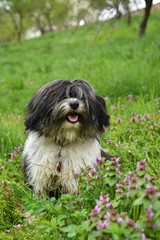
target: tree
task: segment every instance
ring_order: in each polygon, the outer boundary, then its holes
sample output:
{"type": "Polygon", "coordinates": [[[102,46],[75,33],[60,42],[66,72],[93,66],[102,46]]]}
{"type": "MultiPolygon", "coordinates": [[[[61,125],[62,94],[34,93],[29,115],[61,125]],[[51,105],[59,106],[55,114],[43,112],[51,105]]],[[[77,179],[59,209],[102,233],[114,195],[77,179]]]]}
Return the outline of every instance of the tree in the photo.
{"type": "MultiPolygon", "coordinates": [[[[53,17],[53,21],[55,25],[58,29],[65,29],[69,26],[71,18],[72,18],[73,11],[72,10],[72,5],[71,5],[69,0],[66,0],[62,1],[56,1],[54,7],[53,17]]],[[[53,0],[49,0],[51,1],[53,0]]]]}
{"type": "Polygon", "coordinates": [[[69,10],[71,10],[68,0],[59,1],[57,0],[34,0],[33,7],[34,5],[33,10],[31,14],[31,16],[37,29],[40,30],[41,34],[41,35],[54,30],[55,29],[64,27],[65,29],[67,25],[66,23],[69,17],[69,10]]]}
{"type": "Polygon", "coordinates": [[[11,20],[16,34],[17,36],[17,40],[19,40],[20,41],[24,32],[24,19],[29,12],[30,10],[31,5],[31,0],[7,0],[3,2],[3,7],[5,11],[11,20]]]}
{"type": "Polygon", "coordinates": [[[11,21],[9,17],[8,19],[8,16],[5,11],[4,11],[2,7],[0,7],[0,27],[1,31],[0,38],[0,43],[2,43],[10,41],[14,39],[15,40],[16,38],[15,33],[12,22],[11,21]]]}
{"type": "Polygon", "coordinates": [[[128,21],[128,25],[132,24],[131,23],[131,16],[130,5],[129,7],[130,0],[121,0],[122,5],[127,15],[128,21]]]}
{"type": "Polygon", "coordinates": [[[98,9],[100,13],[101,12],[105,9],[109,10],[114,9],[115,11],[115,18],[118,19],[122,17],[122,13],[126,12],[128,16],[128,24],[130,24],[131,20],[130,8],[129,6],[130,0],[87,0],[90,2],[91,6],[94,9],[98,9]]]}
{"type": "Polygon", "coordinates": [[[153,0],[145,0],[146,8],[145,6],[144,17],[140,25],[139,34],[140,38],[141,37],[145,35],[146,26],[147,28],[147,23],[149,18],[152,5],[153,0]]]}

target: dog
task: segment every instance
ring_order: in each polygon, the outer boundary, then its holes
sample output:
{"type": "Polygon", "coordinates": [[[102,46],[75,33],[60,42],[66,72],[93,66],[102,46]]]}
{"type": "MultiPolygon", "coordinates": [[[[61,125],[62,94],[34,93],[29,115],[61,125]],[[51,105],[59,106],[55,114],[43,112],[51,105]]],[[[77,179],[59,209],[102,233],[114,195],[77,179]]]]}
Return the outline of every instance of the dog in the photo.
{"type": "Polygon", "coordinates": [[[55,191],[60,185],[63,193],[76,193],[78,190],[78,185],[74,174],[80,171],[80,169],[87,166],[96,167],[96,159],[101,156],[110,159],[110,156],[105,153],[101,148],[99,140],[100,135],[105,131],[105,128],[109,126],[109,121],[110,117],[106,109],[106,105],[104,99],[96,93],[89,83],[81,79],[77,79],[72,81],[64,80],[56,80],[45,85],[35,94],[27,106],[27,114],[25,124],[28,135],[24,148],[22,166],[25,172],[29,182],[35,194],[40,196],[44,193],[48,194],[55,191]]]}

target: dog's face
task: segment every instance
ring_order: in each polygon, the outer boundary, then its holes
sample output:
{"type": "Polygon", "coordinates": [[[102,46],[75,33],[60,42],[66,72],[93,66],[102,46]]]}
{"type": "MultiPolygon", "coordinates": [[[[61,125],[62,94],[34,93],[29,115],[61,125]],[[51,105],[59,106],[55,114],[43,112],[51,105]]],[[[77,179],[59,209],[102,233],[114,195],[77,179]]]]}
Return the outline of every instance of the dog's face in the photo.
{"type": "Polygon", "coordinates": [[[109,126],[109,116],[106,111],[105,102],[103,98],[96,94],[92,88],[87,82],[83,80],[78,79],[71,82],[67,80],[57,80],[53,82],[49,83],[39,90],[33,97],[27,108],[28,112],[25,124],[26,124],[26,129],[31,131],[35,131],[42,135],[46,137],[52,138],[56,143],[63,144],[75,141],[79,139],[83,139],[89,137],[93,138],[97,137],[100,133],[104,132],[104,127],[109,126]]]}

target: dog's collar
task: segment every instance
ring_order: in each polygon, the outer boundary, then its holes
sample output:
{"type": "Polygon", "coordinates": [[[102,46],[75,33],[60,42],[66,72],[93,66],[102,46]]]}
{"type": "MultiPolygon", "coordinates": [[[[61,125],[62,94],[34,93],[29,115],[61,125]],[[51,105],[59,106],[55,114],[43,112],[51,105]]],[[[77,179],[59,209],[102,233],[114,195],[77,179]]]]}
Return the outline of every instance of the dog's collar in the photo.
{"type": "Polygon", "coordinates": [[[62,166],[62,164],[59,160],[57,167],[57,171],[60,172],[61,172],[62,166]]]}

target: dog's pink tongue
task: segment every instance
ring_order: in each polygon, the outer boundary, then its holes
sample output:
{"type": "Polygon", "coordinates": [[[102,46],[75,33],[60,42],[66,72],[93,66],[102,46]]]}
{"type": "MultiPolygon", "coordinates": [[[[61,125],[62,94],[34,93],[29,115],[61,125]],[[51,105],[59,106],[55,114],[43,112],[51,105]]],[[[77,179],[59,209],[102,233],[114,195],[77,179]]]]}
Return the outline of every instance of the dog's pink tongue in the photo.
{"type": "Polygon", "coordinates": [[[77,122],[78,118],[78,115],[69,115],[68,117],[69,121],[74,123],[77,122]]]}

